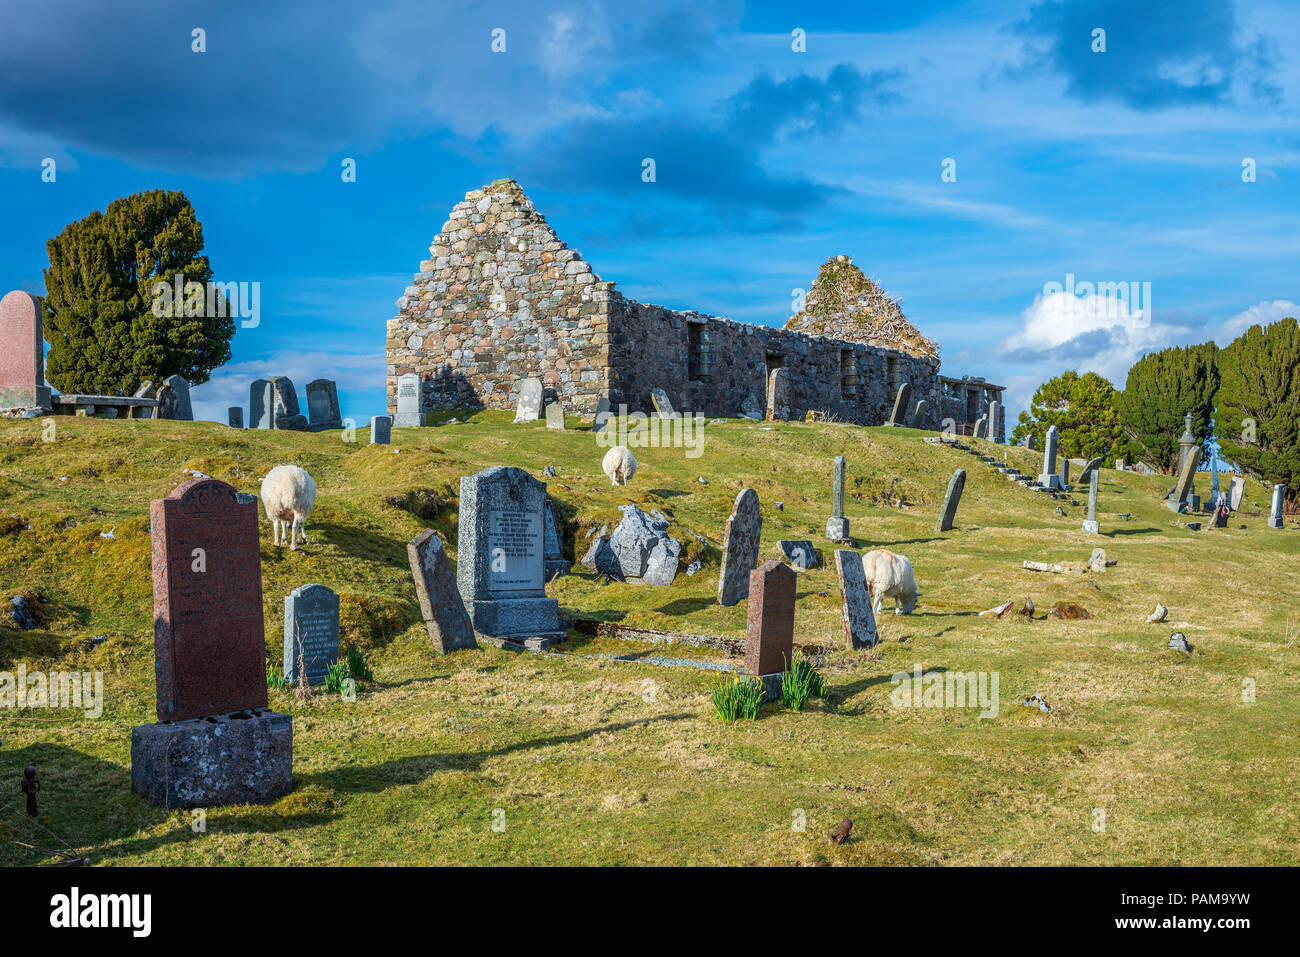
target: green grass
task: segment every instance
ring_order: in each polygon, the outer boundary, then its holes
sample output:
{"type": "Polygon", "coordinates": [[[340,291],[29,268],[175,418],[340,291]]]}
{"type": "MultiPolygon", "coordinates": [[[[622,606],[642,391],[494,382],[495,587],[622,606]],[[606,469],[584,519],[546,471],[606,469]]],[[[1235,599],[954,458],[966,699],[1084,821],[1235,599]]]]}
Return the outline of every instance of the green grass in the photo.
{"type": "MultiPolygon", "coordinates": [[[[1192,532],[1158,500],[1172,479],[1103,470],[1099,497],[1100,539],[1080,533],[1087,491],[1060,517],[1051,498],[1017,487],[969,454],[922,443],[916,431],[732,420],[707,429],[703,457],[688,460],[680,449],[635,449],[640,469],[628,488],[612,488],[599,469],[603,450],[574,418],[564,433],[489,411],[449,426],[395,430],[393,447],[340,442],[339,434],[233,431],[215,424],[57,419],[57,441],[41,442],[41,422],[0,420],[0,600],[22,591],[46,597],[47,622],[29,633],[0,624],[0,668],[103,670],[106,706],[98,720],[58,710],[0,711],[0,864],[49,863],[69,844],[100,864],[626,863],[1287,864],[1298,860],[1300,617],[1296,607],[1300,534],[1265,528],[1268,491],[1252,482],[1230,527],[1192,532]],[[270,690],[271,707],[295,715],[295,791],[272,806],[209,809],[205,834],[191,831],[189,813],[156,810],[130,792],[130,727],[155,720],[148,506],[197,469],[252,493],[272,465],[302,464],[320,489],[303,550],[274,549],[265,519],[261,547],[268,661],[280,661],[284,595],[314,581],[341,593],[343,648],[363,651],[375,675],[350,703],[333,694],[270,690]],[[743,483],[764,503],[763,558],[775,558],[778,538],[812,538],[831,566],[799,575],[796,638],[835,649],[822,667],[830,692],[796,712],[765,704],[757,720],[723,725],[710,702],[716,672],[595,656],[660,654],[723,661],[721,652],[573,636],[549,656],[492,649],[432,656],[412,589],[404,545],[426,526],[437,529],[455,559],[458,478],[494,463],[557,471],[548,488],[578,558],[591,528],[617,522],[620,503],[665,509],[704,571],[664,589],[605,583],[581,569],[547,587],[567,614],[669,631],[743,636],[747,607],[715,604],[721,528],[743,483]],[[915,615],[880,619],[881,645],[869,652],[843,652],[837,584],[825,531],[833,455],[848,459],[848,515],[861,547],[891,547],[912,559],[922,594],[915,615]],[[914,669],[997,672],[1001,710],[985,720],[974,709],[892,707],[890,674],[914,669]],[[1021,569],[1023,559],[1083,563],[1098,544],[1119,564],[1100,574],[1047,575],[1021,569]],[[969,473],[954,531],[932,531],[949,477],[958,466],[969,473]],[[25,764],[40,768],[42,827],[26,821],[18,785],[25,764]],[[1030,596],[1037,620],[977,618],[977,611],[1030,596]],[[1084,605],[1091,618],[1064,622],[1042,616],[1058,600],[1084,605]],[[855,821],[850,844],[831,847],[826,832],[846,815],[855,821]],[[1171,630],[1183,631],[1195,648],[1190,657],[1165,648],[1171,630]],[[1144,623],[1158,599],[1172,610],[1167,624],[1144,623]],[[1052,704],[1048,715],[1018,705],[1035,692],[1052,704]],[[1106,831],[1093,831],[1094,808],[1105,809],[1106,831]]],[[[1038,454],[997,447],[1024,472],[1037,472],[1038,454]]]]}

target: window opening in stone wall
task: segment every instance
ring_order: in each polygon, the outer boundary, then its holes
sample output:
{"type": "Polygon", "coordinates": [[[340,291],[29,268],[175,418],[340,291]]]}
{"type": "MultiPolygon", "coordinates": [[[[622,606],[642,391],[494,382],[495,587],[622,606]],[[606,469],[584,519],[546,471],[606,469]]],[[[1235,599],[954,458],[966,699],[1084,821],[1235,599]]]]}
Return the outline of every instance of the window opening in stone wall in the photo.
{"type": "Polygon", "coordinates": [[[852,349],[841,349],[839,353],[839,365],[841,389],[841,397],[846,399],[856,397],[858,393],[858,374],[856,358],[852,349]]]}
{"type": "Polygon", "coordinates": [[[688,379],[693,380],[700,380],[705,374],[705,368],[703,350],[703,323],[688,322],[686,327],[688,339],[688,379]]]}

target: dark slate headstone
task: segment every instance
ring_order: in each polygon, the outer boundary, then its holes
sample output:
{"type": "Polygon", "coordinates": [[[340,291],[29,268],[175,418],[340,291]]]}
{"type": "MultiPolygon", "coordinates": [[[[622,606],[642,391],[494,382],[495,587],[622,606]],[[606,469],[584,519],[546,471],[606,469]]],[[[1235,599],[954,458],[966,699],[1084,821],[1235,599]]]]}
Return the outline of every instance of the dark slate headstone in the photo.
{"type": "Polygon", "coordinates": [[[158,719],[166,722],[267,706],[257,496],[243,493],[217,479],[203,478],[186,481],[165,498],[151,502],[157,705],[158,719]]]}
{"type": "Polygon", "coordinates": [[[924,425],[928,404],[924,398],[916,402],[914,409],[908,421],[908,427],[921,429],[924,425]]]}
{"type": "Polygon", "coordinates": [[[422,618],[425,623],[434,650],[445,654],[457,649],[477,647],[473,627],[461,596],[455,585],[448,556],[439,536],[432,529],[427,529],[406,546],[422,618]]]}
{"type": "Polygon", "coordinates": [[[727,522],[723,537],[723,553],[718,585],[718,603],[725,606],[734,605],[748,594],[750,574],[757,564],[761,534],[762,520],[761,510],[757,493],[751,488],[745,488],[737,496],[732,513],[727,522]]]}
{"type": "Polygon", "coordinates": [[[544,517],[545,485],[520,468],[495,466],[461,479],[457,584],[477,632],[542,649],[564,638],[565,632],[558,619],[558,602],[544,595],[544,517]]]}
{"type": "Polygon", "coordinates": [[[163,384],[165,388],[170,388],[175,396],[175,414],[167,417],[182,421],[193,421],[193,416],[189,382],[180,375],[174,375],[166,378],[163,384]]]}
{"type": "Polygon", "coordinates": [[[612,409],[611,404],[607,396],[603,395],[598,397],[597,409],[593,423],[593,432],[598,433],[603,432],[612,413],[612,409]]]}
{"type": "Polygon", "coordinates": [[[299,684],[300,663],[308,685],[322,684],[325,680],[329,667],[338,660],[340,603],[338,595],[328,587],[318,584],[309,584],[296,589],[285,598],[285,611],[283,653],[283,674],[287,683],[295,685],[299,684]]]}
{"type": "Polygon", "coordinates": [[[390,444],[392,419],[388,416],[373,416],[370,421],[371,444],[390,444]]]}
{"type": "Polygon", "coordinates": [[[1103,460],[1101,456],[1096,456],[1087,461],[1079,475],[1077,481],[1080,485],[1089,483],[1091,475],[1099,469],[1103,460]]]}
{"type": "Polygon", "coordinates": [[[779,561],[771,560],[752,570],[749,577],[745,658],[745,670],[753,675],[778,675],[791,664],[793,648],[793,632],[797,575],[789,566],[779,561]]]}
{"type": "Polygon", "coordinates": [[[273,428],[282,430],[306,431],[309,423],[305,415],[301,415],[295,387],[291,379],[285,376],[275,376],[269,380],[272,392],[273,428]]]}
{"type": "Polygon", "coordinates": [[[835,562],[841,593],[841,618],[847,646],[851,651],[873,647],[879,640],[872,607],[872,599],[867,585],[861,553],[851,550],[835,550],[835,562]]]}
{"type": "Polygon", "coordinates": [[[886,424],[892,426],[902,426],[907,413],[910,396],[910,383],[904,381],[898,389],[889,420],[886,424]]]}
{"type": "Polygon", "coordinates": [[[342,423],[337,394],[337,387],[334,381],[321,378],[310,382],[306,388],[309,424],[315,429],[331,429],[342,428],[342,423]]]}
{"type": "Polygon", "coordinates": [[[826,531],[827,537],[833,541],[841,541],[849,538],[849,523],[844,513],[845,499],[846,463],[843,456],[836,456],[833,463],[833,493],[832,516],[828,521],[826,531]]]}
{"type": "Polygon", "coordinates": [[[156,409],[156,418],[162,420],[179,420],[180,400],[176,392],[171,386],[164,384],[157,392],[158,405],[156,409]]]}
{"type": "Polygon", "coordinates": [[[229,427],[237,429],[243,429],[243,407],[228,407],[228,423],[229,427]]]}
{"type": "Polygon", "coordinates": [[[958,469],[952,475],[945,497],[944,503],[936,525],[936,531],[942,532],[952,529],[956,511],[963,491],[966,478],[966,470],[958,469]]]}
{"type": "Polygon", "coordinates": [[[777,542],[778,549],[795,570],[800,571],[821,567],[821,555],[810,540],[782,540],[777,542]]]}
{"type": "Polygon", "coordinates": [[[274,405],[273,388],[271,382],[265,379],[257,379],[250,385],[249,427],[253,429],[274,429],[274,405]]]}

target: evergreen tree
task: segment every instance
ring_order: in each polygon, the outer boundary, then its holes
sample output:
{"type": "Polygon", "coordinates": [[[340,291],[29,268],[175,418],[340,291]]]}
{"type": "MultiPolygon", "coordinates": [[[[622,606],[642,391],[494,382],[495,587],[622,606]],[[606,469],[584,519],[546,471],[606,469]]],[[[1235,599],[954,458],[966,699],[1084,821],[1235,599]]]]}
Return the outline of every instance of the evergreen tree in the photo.
{"type": "Polygon", "coordinates": [[[215,308],[209,308],[207,291],[212,275],[207,256],[200,255],[203,245],[202,227],[184,193],[155,190],[122,198],[72,224],[47,243],[50,266],[45,272],[45,338],[50,344],[45,373],[50,384],[65,392],[115,395],[131,393],[142,382],[179,374],[195,385],[206,381],[211,371],[229,359],[235,325],[223,297],[213,296],[215,308]],[[174,284],[180,274],[183,297],[168,296],[155,315],[156,283],[174,284]]]}
{"type": "Polygon", "coordinates": [[[1184,348],[1174,347],[1147,354],[1130,368],[1118,405],[1120,422],[1136,457],[1161,472],[1172,474],[1177,471],[1181,450],[1179,439],[1184,431],[1186,413],[1193,414],[1193,432],[1205,458],[1209,453],[1214,396],[1219,386],[1217,348],[1213,342],[1184,348]]]}
{"type": "Polygon", "coordinates": [[[1225,458],[1237,464],[1242,470],[1270,484],[1287,483],[1287,500],[1293,508],[1300,494],[1300,324],[1291,316],[1263,328],[1256,324],[1219,352],[1220,386],[1215,398],[1218,440],[1225,458]]]}
{"type": "Polygon", "coordinates": [[[1119,394],[1105,378],[1091,371],[1081,376],[1070,369],[1040,385],[1034,394],[1030,409],[1021,412],[1018,422],[1009,439],[1013,445],[1032,434],[1037,448],[1043,448],[1047,429],[1054,424],[1058,431],[1058,455],[1087,459],[1102,455],[1104,465],[1112,466],[1116,456],[1125,456],[1129,447],[1120,426],[1116,405],[1119,394]]]}

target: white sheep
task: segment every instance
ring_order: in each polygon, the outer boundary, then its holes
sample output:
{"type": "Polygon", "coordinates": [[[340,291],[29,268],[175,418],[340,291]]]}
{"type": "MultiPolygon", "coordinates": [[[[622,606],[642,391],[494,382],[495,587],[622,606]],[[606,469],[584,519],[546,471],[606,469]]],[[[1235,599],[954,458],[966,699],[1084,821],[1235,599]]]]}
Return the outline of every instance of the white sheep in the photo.
{"type": "Polygon", "coordinates": [[[910,614],[915,607],[919,594],[910,561],[905,557],[883,549],[876,549],[863,555],[864,572],[873,600],[873,614],[878,617],[881,613],[884,598],[894,598],[894,614],[910,614]]]}
{"type": "Polygon", "coordinates": [[[620,445],[612,448],[605,454],[602,463],[602,469],[615,486],[621,485],[626,486],[634,476],[637,468],[637,461],[627,447],[620,445]]]}
{"type": "Polygon", "coordinates": [[[309,544],[305,532],[305,522],[313,507],[316,494],[316,486],[311,476],[303,468],[293,465],[281,465],[273,468],[263,479],[261,485],[261,495],[267,516],[273,523],[275,545],[281,545],[286,532],[291,550],[296,550],[299,535],[303,544],[309,544]]]}

